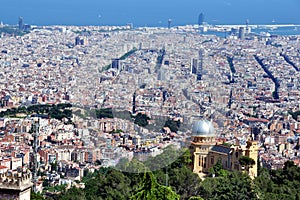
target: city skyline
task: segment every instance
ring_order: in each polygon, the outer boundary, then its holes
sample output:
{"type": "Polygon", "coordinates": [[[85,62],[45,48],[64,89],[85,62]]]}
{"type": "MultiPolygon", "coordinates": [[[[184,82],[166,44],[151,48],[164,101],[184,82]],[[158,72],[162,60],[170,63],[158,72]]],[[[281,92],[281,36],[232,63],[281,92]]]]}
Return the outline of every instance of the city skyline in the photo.
{"type": "Polygon", "coordinates": [[[257,0],[251,1],[246,0],[244,1],[230,0],[196,1],[192,0],[184,1],[165,1],[162,3],[156,0],[142,3],[136,0],[132,0],[124,2],[117,0],[106,2],[91,0],[85,1],[77,0],[60,2],[56,0],[50,2],[46,1],[28,0],[22,1],[17,0],[3,2],[0,11],[0,21],[6,24],[17,24],[16,19],[22,15],[28,24],[41,25],[55,25],[59,24],[66,25],[120,25],[128,23],[132,23],[136,26],[159,26],[168,27],[168,19],[172,19],[172,26],[188,24],[198,24],[198,15],[202,12],[205,16],[205,22],[212,24],[244,24],[247,19],[249,19],[250,24],[287,23],[300,24],[300,3],[296,0],[290,0],[284,1],[274,0],[266,2],[261,2],[257,0]]]}

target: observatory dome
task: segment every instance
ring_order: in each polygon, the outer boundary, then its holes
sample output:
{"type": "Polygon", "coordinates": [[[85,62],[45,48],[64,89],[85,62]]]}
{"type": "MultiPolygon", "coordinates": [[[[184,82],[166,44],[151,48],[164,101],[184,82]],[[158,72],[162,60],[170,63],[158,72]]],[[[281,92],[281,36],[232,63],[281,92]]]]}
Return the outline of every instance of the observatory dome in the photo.
{"type": "Polygon", "coordinates": [[[201,136],[214,137],[215,135],[215,130],[213,126],[212,122],[205,120],[195,121],[192,127],[192,136],[201,136]]]}

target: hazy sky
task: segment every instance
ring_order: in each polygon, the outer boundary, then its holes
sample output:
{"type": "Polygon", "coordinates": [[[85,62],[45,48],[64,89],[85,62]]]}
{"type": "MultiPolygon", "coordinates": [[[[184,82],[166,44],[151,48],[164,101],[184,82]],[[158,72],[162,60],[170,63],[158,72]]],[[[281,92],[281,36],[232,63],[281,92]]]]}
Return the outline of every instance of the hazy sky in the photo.
{"type": "Polygon", "coordinates": [[[25,23],[41,25],[44,24],[50,24],[101,25],[124,24],[132,21],[137,26],[147,25],[156,26],[154,25],[162,26],[166,25],[169,18],[173,20],[173,25],[190,24],[197,23],[197,17],[202,11],[205,15],[205,20],[209,23],[217,24],[232,23],[243,23],[248,19],[253,23],[271,23],[273,19],[278,23],[293,23],[300,24],[300,0],[1,0],[0,13],[0,21],[11,24],[16,24],[19,16],[23,16],[25,23]]]}

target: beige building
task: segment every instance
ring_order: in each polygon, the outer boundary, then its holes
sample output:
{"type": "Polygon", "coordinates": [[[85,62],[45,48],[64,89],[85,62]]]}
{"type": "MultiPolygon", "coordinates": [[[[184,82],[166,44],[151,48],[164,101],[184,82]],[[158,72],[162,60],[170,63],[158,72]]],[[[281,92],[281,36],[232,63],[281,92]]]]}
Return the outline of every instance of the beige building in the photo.
{"type": "Polygon", "coordinates": [[[29,171],[25,172],[21,172],[11,171],[12,172],[8,172],[0,174],[0,199],[4,199],[25,200],[30,200],[31,189],[32,185],[31,178],[31,172],[29,171]]]}
{"type": "Polygon", "coordinates": [[[230,146],[220,145],[216,143],[216,138],[215,131],[211,122],[207,121],[198,121],[193,124],[192,133],[192,141],[191,145],[190,150],[192,154],[193,164],[193,172],[199,174],[199,176],[203,178],[207,176],[210,168],[214,166],[219,160],[225,170],[232,170],[243,171],[249,174],[253,178],[257,176],[257,166],[258,150],[257,141],[249,141],[244,145],[235,145],[230,146]],[[243,156],[251,157],[255,162],[255,164],[249,167],[247,166],[243,166],[239,163],[239,159],[243,156]]]}

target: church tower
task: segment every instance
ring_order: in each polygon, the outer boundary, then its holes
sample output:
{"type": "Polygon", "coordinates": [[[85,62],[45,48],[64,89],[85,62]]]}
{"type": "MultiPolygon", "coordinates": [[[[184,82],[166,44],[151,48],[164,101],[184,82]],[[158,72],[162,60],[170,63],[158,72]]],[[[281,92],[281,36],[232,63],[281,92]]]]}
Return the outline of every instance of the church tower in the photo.
{"type": "Polygon", "coordinates": [[[245,154],[247,156],[250,158],[252,158],[255,162],[255,164],[250,167],[249,170],[248,174],[251,178],[255,179],[253,178],[257,177],[258,165],[257,161],[258,155],[258,141],[247,141],[247,144],[245,154]]]}

